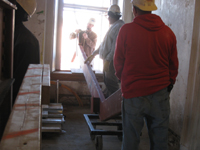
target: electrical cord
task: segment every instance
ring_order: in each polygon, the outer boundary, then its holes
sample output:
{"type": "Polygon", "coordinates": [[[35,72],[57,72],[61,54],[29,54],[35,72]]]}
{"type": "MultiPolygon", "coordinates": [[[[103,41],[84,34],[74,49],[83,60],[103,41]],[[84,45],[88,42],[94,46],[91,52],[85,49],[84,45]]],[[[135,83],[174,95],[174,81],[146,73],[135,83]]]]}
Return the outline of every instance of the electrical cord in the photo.
{"type": "MultiPolygon", "coordinates": [[[[59,86],[61,86],[61,87],[66,89],[73,94],[76,98],[79,104],[79,106],[83,106],[83,104],[81,98],[79,97],[77,93],[67,86],[60,83],[59,82],[59,86]]],[[[56,82],[55,81],[51,81],[51,84],[56,84],[56,82]]]]}

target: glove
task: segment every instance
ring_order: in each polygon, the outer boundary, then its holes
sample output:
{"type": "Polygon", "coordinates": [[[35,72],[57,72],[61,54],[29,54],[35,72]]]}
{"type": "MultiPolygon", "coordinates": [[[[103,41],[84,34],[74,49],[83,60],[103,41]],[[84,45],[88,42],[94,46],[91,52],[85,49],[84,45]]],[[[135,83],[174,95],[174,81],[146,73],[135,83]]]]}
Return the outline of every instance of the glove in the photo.
{"type": "Polygon", "coordinates": [[[90,55],[84,62],[85,63],[89,62],[89,64],[90,64],[92,60],[93,60],[95,56],[94,55],[90,55]]]}
{"type": "Polygon", "coordinates": [[[76,34],[75,33],[71,33],[69,37],[70,41],[71,40],[76,38],[76,34]]]}
{"type": "Polygon", "coordinates": [[[81,29],[77,29],[75,30],[76,34],[80,33],[82,30],[81,29]]]}
{"type": "Polygon", "coordinates": [[[167,87],[167,91],[170,92],[171,92],[171,91],[173,88],[173,84],[171,84],[167,87]]]}
{"type": "Polygon", "coordinates": [[[105,72],[108,72],[109,71],[110,61],[105,60],[104,63],[104,67],[103,68],[105,72]]]}
{"type": "Polygon", "coordinates": [[[89,36],[85,33],[83,33],[84,40],[85,39],[89,38],[87,37],[89,36]]]}

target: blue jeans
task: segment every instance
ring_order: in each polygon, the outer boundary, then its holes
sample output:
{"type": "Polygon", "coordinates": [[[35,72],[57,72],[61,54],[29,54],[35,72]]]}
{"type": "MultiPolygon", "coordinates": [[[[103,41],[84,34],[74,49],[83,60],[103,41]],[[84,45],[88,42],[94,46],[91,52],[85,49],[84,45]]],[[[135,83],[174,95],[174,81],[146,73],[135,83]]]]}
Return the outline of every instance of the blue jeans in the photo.
{"type": "Polygon", "coordinates": [[[123,98],[122,108],[123,130],[123,137],[122,150],[138,150],[139,145],[140,141],[140,136],[142,129],[144,125],[144,120],[145,120],[147,128],[148,128],[148,133],[150,141],[150,150],[168,150],[168,132],[169,118],[170,110],[169,97],[169,93],[166,88],[163,89],[151,95],[127,99],[123,98]]]}

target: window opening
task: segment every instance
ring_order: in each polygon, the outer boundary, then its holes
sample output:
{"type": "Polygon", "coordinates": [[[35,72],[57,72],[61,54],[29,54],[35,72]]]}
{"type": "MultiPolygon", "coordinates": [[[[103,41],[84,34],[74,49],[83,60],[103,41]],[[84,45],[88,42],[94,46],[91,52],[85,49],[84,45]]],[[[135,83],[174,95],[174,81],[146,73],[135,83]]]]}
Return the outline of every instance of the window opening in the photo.
{"type": "MultiPolygon", "coordinates": [[[[107,10],[111,3],[107,0],[101,0],[97,1],[91,0],[87,0],[83,2],[82,0],[70,1],[72,0],[64,0],[63,19],[62,39],[61,52],[61,70],[81,69],[80,68],[80,62],[78,50],[79,48],[77,39],[70,40],[69,37],[70,33],[75,32],[76,29],[86,30],[87,24],[90,18],[95,18],[96,22],[93,28],[92,29],[97,35],[97,41],[95,49],[97,49],[102,41],[109,27],[109,23],[107,18],[106,16],[107,10]],[[74,58],[75,51],[76,55],[74,60],[72,63],[72,59],[74,58]]],[[[103,66],[103,62],[102,61],[99,57],[99,55],[97,55],[94,60],[93,63],[93,69],[95,70],[102,71],[103,66]]]]}
{"type": "Polygon", "coordinates": [[[99,7],[103,7],[108,8],[110,5],[110,0],[64,0],[64,3],[67,4],[72,4],[79,5],[88,6],[99,7]]]}

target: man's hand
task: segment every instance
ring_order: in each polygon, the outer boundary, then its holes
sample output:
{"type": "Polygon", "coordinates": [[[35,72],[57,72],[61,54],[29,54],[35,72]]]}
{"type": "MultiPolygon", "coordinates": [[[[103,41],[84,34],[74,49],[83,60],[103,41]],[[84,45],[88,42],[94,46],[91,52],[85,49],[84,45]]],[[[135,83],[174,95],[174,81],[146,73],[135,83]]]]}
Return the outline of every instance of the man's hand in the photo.
{"type": "Polygon", "coordinates": [[[89,38],[87,37],[89,36],[85,33],[83,33],[84,40],[85,39],[89,38]]]}
{"type": "Polygon", "coordinates": [[[105,72],[108,72],[109,71],[110,61],[106,60],[104,62],[104,67],[103,68],[105,72]]]}
{"type": "Polygon", "coordinates": [[[94,55],[90,55],[84,62],[85,63],[89,62],[89,64],[90,64],[92,60],[93,60],[95,56],[94,55]]]}
{"type": "Polygon", "coordinates": [[[71,40],[76,38],[76,34],[75,33],[71,33],[69,37],[70,41],[71,40]]]}
{"type": "Polygon", "coordinates": [[[171,84],[167,87],[167,91],[170,92],[171,92],[171,91],[173,88],[173,84],[171,84]]]}
{"type": "Polygon", "coordinates": [[[76,29],[75,32],[77,34],[81,32],[81,30],[80,29],[76,29]]]}

